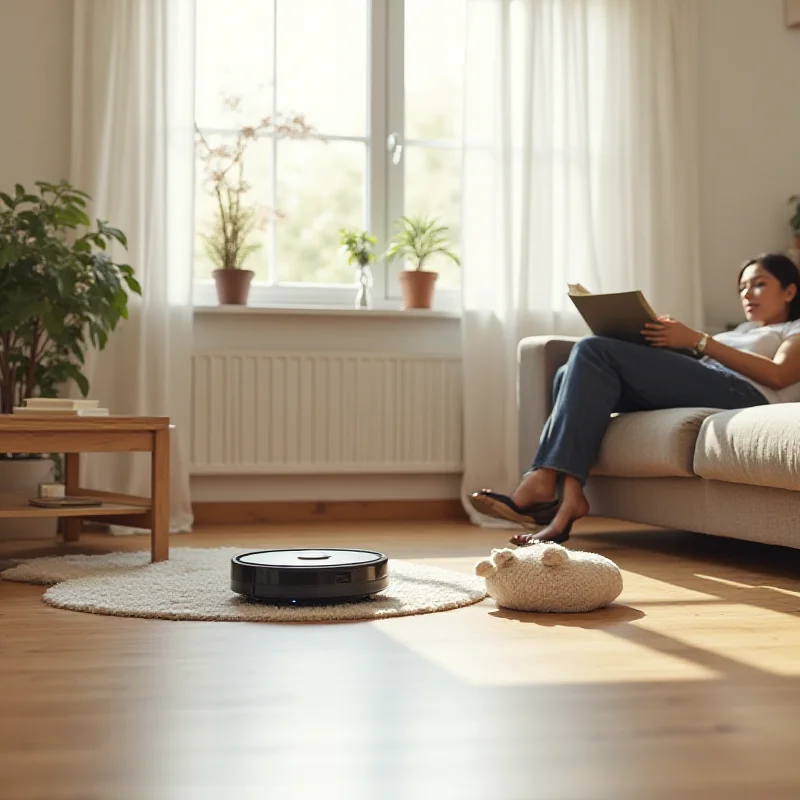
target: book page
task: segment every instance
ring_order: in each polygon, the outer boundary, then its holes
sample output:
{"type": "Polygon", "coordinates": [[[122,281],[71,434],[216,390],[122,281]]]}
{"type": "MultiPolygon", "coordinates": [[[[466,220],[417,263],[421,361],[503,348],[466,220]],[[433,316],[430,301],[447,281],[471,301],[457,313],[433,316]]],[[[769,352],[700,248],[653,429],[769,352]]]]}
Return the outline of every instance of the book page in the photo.
{"type": "Polygon", "coordinates": [[[591,295],[591,292],[584,287],[580,284],[568,284],[568,294],[574,296],[582,296],[591,295]]]}

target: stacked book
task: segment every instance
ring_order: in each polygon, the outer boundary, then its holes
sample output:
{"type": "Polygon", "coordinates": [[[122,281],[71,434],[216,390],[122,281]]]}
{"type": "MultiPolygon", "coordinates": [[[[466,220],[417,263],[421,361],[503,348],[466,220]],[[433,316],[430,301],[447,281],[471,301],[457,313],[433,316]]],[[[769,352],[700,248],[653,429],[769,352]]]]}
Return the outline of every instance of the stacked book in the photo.
{"type": "Polygon", "coordinates": [[[99,401],[88,399],[51,398],[37,398],[26,398],[24,406],[14,407],[13,412],[18,415],[35,416],[47,415],[78,416],[109,416],[108,409],[99,407],[99,401]]]}

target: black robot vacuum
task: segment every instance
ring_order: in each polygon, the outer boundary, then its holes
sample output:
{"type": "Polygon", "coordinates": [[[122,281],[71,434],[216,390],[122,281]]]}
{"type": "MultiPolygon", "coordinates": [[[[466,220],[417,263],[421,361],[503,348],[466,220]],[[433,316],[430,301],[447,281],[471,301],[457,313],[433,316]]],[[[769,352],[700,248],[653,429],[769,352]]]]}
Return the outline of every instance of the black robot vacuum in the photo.
{"type": "Polygon", "coordinates": [[[233,557],[231,563],[231,589],[249,600],[277,604],[333,604],[363,600],[386,588],[389,582],[388,557],[375,551],[328,548],[319,550],[305,549],[284,549],[247,552],[233,557]]]}

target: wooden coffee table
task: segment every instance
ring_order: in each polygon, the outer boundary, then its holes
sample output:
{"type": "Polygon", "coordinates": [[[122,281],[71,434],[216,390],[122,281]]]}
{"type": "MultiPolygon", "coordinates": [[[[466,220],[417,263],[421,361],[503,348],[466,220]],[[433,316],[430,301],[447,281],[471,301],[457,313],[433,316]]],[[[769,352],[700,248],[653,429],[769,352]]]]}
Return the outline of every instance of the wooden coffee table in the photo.
{"type": "Polygon", "coordinates": [[[28,505],[28,497],[0,495],[0,518],[60,517],[65,541],[79,541],[83,519],[100,519],[104,522],[151,530],[152,561],[163,561],[169,558],[169,449],[170,423],[167,417],[130,417],[116,416],[102,417],[10,415],[0,415],[0,453],[65,453],[65,485],[67,495],[91,496],[103,502],[98,507],[44,508],[28,505]],[[139,497],[82,488],[79,483],[80,454],[101,452],[151,452],[151,498],[139,497]]]}

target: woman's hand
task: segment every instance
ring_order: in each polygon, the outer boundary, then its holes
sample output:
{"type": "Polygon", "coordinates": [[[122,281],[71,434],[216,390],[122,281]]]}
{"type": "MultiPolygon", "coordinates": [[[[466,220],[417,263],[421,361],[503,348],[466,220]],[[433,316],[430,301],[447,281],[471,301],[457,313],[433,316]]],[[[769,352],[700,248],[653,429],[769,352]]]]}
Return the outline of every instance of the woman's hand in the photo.
{"type": "Polygon", "coordinates": [[[675,349],[695,349],[702,335],[701,333],[692,329],[669,316],[658,316],[658,323],[646,323],[645,328],[641,333],[648,342],[655,347],[663,347],[675,349]]]}

